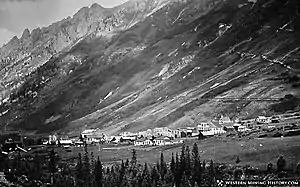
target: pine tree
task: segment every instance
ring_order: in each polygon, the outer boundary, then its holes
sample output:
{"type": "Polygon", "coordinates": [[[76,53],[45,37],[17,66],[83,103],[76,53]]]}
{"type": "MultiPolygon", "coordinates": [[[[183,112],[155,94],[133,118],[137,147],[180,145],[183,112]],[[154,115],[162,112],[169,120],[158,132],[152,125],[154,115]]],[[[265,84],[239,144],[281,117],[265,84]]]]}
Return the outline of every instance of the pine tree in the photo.
{"type": "Polygon", "coordinates": [[[94,174],[95,184],[94,186],[97,187],[102,187],[103,185],[102,186],[103,182],[102,184],[103,180],[103,171],[102,164],[99,157],[98,158],[95,164],[94,174]]]}
{"type": "Polygon", "coordinates": [[[186,165],[186,169],[185,173],[186,173],[188,180],[191,175],[191,171],[192,169],[191,162],[190,151],[188,146],[186,146],[185,155],[186,155],[185,158],[186,165]]]}
{"type": "Polygon", "coordinates": [[[81,187],[84,186],[85,182],[84,184],[84,178],[83,165],[82,160],[81,153],[79,153],[78,156],[76,168],[76,185],[77,187],[81,187]]]}
{"type": "Polygon", "coordinates": [[[118,181],[118,186],[122,186],[122,184],[124,181],[123,182],[124,178],[124,177],[126,173],[126,169],[123,159],[121,165],[119,172],[118,181]]]}
{"type": "Polygon", "coordinates": [[[85,152],[83,162],[83,167],[84,179],[85,185],[86,187],[90,187],[91,185],[91,172],[90,161],[88,152],[87,148],[87,144],[85,144],[85,152]]]}
{"type": "Polygon", "coordinates": [[[159,170],[161,178],[164,179],[164,177],[167,171],[167,166],[164,160],[164,156],[162,152],[161,151],[160,160],[160,170],[159,170]]]}
{"type": "Polygon", "coordinates": [[[125,167],[128,168],[129,168],[129,166],[130,162],[128,158],[127,158],[125,163],[125,167]]]}
{"type": "Polygon", "coordinates": [[[192,176],[191,185],[194,187],[197,182],[198,187],[199,186],[201,185],[202,172],[201,171],[201,164],[198,148],[197,144],[195,143],[192,150],[192,174],[191,174],[192,176]]]}
{"type": "Polygon", "coordinates": [[[42,174],[42,169],[40,157],[36,154],[35,156],[34,163],[35,167],[34,174],[35,179],[38,180],[41,178],[42,174]]]}
{"type": "Polygon", "coordinates": [[[175,168],[175,172],[174,176],[175,180],[175,185],[176,187],[180,187],[181,181],[181,175],[182,177],[180,169],[180,163],[178,154],[176,152],[176,157],[175,168]]]}
{"type": "Polygon", "coordinates": [[[53,149],[52,149],[50,153],[50,157],[49,155],[50,159],[49,164],[50,180],[52,185],[54,181],[53,182],[54,178],[53,180],[54,173],[56,172],[56,162],[55,153],[53,149]]]}
{"type": "Polygon", "coordinates": [[[132,152],[131,165],[131,167],[135,167],[137,162],[137,154],[135,149],[133,149],[132,152]]]}
{"type": "Polygon", "coordinates": [[[174,176],[171,170],[172,169],[167,169],[167,171],[164,177],[162,186],[165,187],[174,187],[175,182],[174,181],[174,176]]]}
{"type": "Polygon", "coordinates": [[[279,172],[284,170],[286,165],[286,161],[283,156],[282,154],[278,159],[277,162],[277,169],[279,172]]]}
{"type": "Polygon", "coordinates": [[[214,186],[215,184],[215,173],[214,164],[212,160],[211,159],[210,164],[208,168],[208,172],[209,184],[210,186],[214,186]]]}
{"type": "Polygon", "coordinates": [[[170,169],[174,177],[176,167],[175,163],[176,165],[174,157],[174,153],[172,153],[172,156],[170,164],[170,169]]]}
{"type": "Polygon", "coordinates": [[[242,161],[240,159],[238,155],[235,162],[237,164],[238,164],[242,161]]]}
{"type": "Polygon", "coordinates": [[[144,166],[141,177],[139,184],[141,187],[150,187],[151,185],[151,180],[149,171],[147,163],[145,163],[144,166]]]}
{"type": "Polygon", "coordinates": [[[155,166],[153,166],[151,172],[151,177],[152,185],[155,185],[156,186],[158,181],[159,181],[160,176],[158,170],[157,172],[157,167],[155,166]]]}

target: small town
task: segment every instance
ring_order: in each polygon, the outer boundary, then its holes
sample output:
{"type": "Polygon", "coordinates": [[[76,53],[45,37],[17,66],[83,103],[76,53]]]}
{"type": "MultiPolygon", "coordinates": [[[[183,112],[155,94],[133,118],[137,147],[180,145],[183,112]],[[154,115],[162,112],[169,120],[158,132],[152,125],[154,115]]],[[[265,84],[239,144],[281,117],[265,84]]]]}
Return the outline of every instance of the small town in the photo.
{"type": "MultiPolygon", "coordinates": [[[[293,122],[300,118],[298,113],[291,113],[289,114],[279,115],[267,117],[268,116],[258,116],[257,118],[244,120],[236,119],[233,120],[226,116],[221,116],[218,120],[204,121],[197,124],[195,126],[173,129],[166,127],[156,127],[156,128],[138,132],[123,132],[116,136],[108,136],[101,131],[101,129],[84,129],[78,137],[73,137],[61,136],[57,134],[52,134],[47,137],[43,137],[36,145],[32,145],[25,147],[24,140],[28,137],[20,137],[14,140],[12,137],[8,137],[3,145],[1,145],[2,154],[8,154],[17,150],[25,152],[29,151],[40,146],[56,146],[63,147],[71,151],[70,147],[80,147],[86,145],[110,144],[115,145],[129,145],[146,147],[149,146],[164,146],[184,143],[184,139],[191,138],[200,139],[218,136],[230,136],[240,132],[249,135],[252,133],[256,133],[258,137],[265,137],[264,132],[269,131],[280,130],[286,134],[284,135],[296,135],[300,134],[300,128],[298,124],[293,122]]],[[[277,136],[285,136],[279,133],[277,136]]]]}

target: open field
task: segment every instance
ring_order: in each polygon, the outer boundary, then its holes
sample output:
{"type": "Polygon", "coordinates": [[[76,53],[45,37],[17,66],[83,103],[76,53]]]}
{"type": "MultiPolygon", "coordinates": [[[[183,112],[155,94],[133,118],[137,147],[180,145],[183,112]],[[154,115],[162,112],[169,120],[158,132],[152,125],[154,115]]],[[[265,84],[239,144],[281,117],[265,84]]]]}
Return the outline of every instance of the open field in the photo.
{"type": "MultiPolygon", "coordinates": [[[[294,137],[274,138],[240,139],[232,138],[216,137],[203,140],[189,139],[185,140],[184,144],[192,148],[193,144],[197,142],[201,158],[207,160],[211,159],[215,162],[223,163],[234,164],[237,156],[239,156],[241,160],[241,164],[249,164],[253,166],[265,168],[267,163],[271,162],[275,164],[278,157],[282,154],[287,161],[288,167],[292,164],[296,165],[300,160],[300,146],[298,142],[300,141],[300,136],[292,136],[294,137]]],[[[99,156],[102,162],[106,164],[110,164],[114,162],[124,160],[131,157],[131,151],[133,148],[137,150],[138,160],[142,163],[146,162],[149,163],[155,163],[159,158],[161,152],[163,151],[166,161],[170,161],[172,153],[180,152],[182,144],[175,145],[156,147],[117,146],[111,145],[90,146],[88,148],[88,152],[93,152],[95,157],[99,156]]],[[[59,148],[56,150],[63,160],[68,160],[76,157],[80,153],[84,153],[84,147],[73,147],[71,153],[59,148]]]]}

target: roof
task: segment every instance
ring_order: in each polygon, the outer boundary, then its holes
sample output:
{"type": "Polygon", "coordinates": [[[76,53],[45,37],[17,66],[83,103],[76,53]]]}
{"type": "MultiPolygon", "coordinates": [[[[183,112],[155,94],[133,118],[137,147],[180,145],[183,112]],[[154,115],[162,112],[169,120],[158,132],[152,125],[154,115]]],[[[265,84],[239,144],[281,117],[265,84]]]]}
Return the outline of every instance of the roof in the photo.
{"type": "Polygon", "coordinates": [[[169,140],[170,138],[166,136],[161,136],[154,139],[155,140],[169,140]]]}
{"type": "Polygon", "coordinates": [[[213,121],[212,120],[209,124],[211,125],[209,126],[212,126],[216,128],[222,128],[222,126],[219,122],[213,121]]]}
{"type": "Polygon", "coordinates": [[[222,120],[224,122],[231,122],[230,118],[229,117],[225,117],[223,116],[219,119],[222,120]]]}
{"type": "Polygon", "coordinates": [[[137,139],[136,142],[143,142],[149,139],[145,138],[140,138],[142,139],[137,139]]]}

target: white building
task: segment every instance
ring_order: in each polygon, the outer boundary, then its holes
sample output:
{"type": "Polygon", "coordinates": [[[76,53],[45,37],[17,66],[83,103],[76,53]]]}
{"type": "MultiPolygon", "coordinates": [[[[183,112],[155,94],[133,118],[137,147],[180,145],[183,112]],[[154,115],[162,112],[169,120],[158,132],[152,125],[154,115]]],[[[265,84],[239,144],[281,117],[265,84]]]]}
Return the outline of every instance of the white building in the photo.
{"type": "Polygon", "coordinates": [[[210,129],[210,125],[206,122],[204,122],[200,123],[198,126],[197,124],[197,129],[202,132],[207,131],[211,130],[210,129]]]}
{"type": "Polygon", "coordinates": [[[57,136],[55,134],[53,135],[49,135],[49,142],[47,143],[52,144],[57,144],[57,140],[58,140],[57,136]]]}
{"type": "Polygon", "coordinates": [[[270,118],[263,116],[259,116],[256,118],[256,122],[259,123],[270,123],[271,122],[270,118]]]}
{"type": "Polygon", "coordinates": [[[229,117],[226,117],[222,115],[220,119],[219,120],[219,124],[227,124],[232,123],[232,122],[229,117]]]}
{"type": "Polygon", "coordinates": [[[152,146],[153,144],[153,142],[151,140],[144,138],[140,139],[139,139],[135,141],[134,140],[134,145],[137,146],[152,146]]]}

